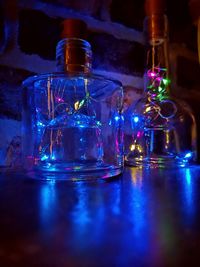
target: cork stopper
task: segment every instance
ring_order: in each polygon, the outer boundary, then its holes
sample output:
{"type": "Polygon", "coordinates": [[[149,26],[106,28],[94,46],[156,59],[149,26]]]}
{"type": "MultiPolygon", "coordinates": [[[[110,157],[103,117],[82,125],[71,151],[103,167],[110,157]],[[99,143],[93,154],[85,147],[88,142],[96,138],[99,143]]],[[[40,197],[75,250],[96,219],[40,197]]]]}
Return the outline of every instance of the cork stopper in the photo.
{"type": "Polygon", "coordinates": [[[167,18],[165,15],[165,0],[146,0],[145,3],[145,8],[146,18],[144,22],[144,30],[146,38],[151,42],[159,44],[162,39],[167,37],[167,33],[168,27],[167,22],[167,18]]]}
{"type": "Polygon", "coordinates": [[[92,53],[90,44],[86,40],[87,29],[87,25],[83,21],[76,19],[65,19],[62,24],[62,31],[61,36],[62,40],[58,44],[56,48],[57,70],[60,71],[64,71],[68,73],[81,73],[79,72],[90,73],[91,71],[92,57],[92,53]]]}
{"type": "Polygon", "coordinates": [[[145,12],[146,16],[159,15],[164,15],[166,10],[166,0],[146,0],[145,3],[145,12]]]}
{"type": "Polygon", "coordinates": [[[67,19],[62,22],[62,27],[61,38],[74,38],[83,39],[85,40],[87,36],[87,27],[86,23],[81,20],[77,19],[67,19]]]}

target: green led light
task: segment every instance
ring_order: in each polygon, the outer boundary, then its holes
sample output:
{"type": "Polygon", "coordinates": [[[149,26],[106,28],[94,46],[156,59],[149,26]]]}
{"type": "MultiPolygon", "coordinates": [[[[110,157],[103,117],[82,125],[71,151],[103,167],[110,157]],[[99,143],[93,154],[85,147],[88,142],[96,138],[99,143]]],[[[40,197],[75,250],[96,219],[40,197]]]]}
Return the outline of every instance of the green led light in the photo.
{"type": "Polygon", "coordinates": [[[152,97],[157,100],[162,101],[167,93],[167,87],[170,83],[172,81],[170,81],[167,76],[166,78],[167,70],[168,69],[164,68],[155,67],[154,69],[150,69],[147,73],[147,76],[148,74],[150,84],[146,87],[149,89],[150,96],[152,93],[152,97]]]}
{"type": "Polygon", "coordinates": [[[168,79],[163,79],[163,82],[165,86],[169,84],[170,82],[170,80],[168,79]]]}

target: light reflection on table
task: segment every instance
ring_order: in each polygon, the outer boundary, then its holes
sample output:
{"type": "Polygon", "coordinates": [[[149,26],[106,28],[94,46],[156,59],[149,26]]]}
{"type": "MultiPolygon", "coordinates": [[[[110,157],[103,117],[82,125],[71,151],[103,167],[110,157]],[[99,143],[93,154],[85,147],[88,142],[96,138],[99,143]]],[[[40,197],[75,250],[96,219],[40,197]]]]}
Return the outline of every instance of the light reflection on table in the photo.
{"type": "Polygon", "coordinates": [[[0,261],[5,265],[9,262],[23,266],[28,266],[30,261],[37,266],[38,262],[45,267],[50,263],[54,266],[97,266],[154,266],[183,266],[188,263],[190,267],[192,262],[200,258],[200,167],[195,167],[174,170],[126,168],[122,177],[111,181],[99,181],[63,182],[55,183],[51,181],[45,182],[30,180],[22,175],[5,173],[1,175],[0,182],[0,226],[1,232],[0,241],[0,261]],[[22,244],[31,244],[31,247],[38,247],[33,251],[22,248],[22,244]],[[17,263],[10,257],[14,253],[19,256],[17,263]],[[15,230],[11,229],[11,225],[15,225],[15,230]],[[13,222],[8,223],[8,219],[13,222]]]}

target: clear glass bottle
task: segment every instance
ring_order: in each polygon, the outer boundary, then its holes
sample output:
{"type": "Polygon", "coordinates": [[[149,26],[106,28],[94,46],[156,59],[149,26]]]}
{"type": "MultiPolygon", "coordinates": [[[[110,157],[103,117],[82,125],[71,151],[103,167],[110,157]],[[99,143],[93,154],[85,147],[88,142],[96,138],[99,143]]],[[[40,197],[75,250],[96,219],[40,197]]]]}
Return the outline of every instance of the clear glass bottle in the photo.
{"type": "Polygon", "coordinates": [[[146,17],[144,25],[144,29],[146,38],[147,49],[146,60],[146,69],[144,77],[144,92],[142,98],[140,99],[126,111],[125,118],[125,163],[132,166],[161,167],[184,166],[190,162],[194,162],[196,158],[196,126],[195,119],[190,108],[186,103],[171,96],[170,89],[168,54],[168,28],[167,17],[161,14],[157,14],[146,17]]]}
{"type": "MultiPolygon", "coordinates": [[[[23,86],[23,156],[25,168],[29,170],[29,174],[36,178],[49,179],[77,179],[106,178],[118,175],[122,172],[123,164],[123,135],[122,128],[123,118],[121,114],[123,93],[121,83],[116,81],[91,74],[91,68],[92,54],[90,44],[85,40],[71,37],[62,39],[58,44],[56,50],[57,72],[39,75],[31,77],[24,81],[23,86]]],[[[69,23],[73,24],[72,19],[65,21],[65,31],[69,23]]]]}

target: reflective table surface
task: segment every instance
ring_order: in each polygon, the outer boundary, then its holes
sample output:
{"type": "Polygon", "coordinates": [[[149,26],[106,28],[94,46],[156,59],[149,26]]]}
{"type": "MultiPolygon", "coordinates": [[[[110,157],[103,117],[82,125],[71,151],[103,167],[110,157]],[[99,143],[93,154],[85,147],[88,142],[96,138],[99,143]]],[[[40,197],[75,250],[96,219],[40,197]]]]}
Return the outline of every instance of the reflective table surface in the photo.
{"type": "Polygon", "coordinates": [[[42,182],[30,179],[23,174],[8,172],[2,172],[0,176],[0,267],[19,266],[29,267],[34,266],[54,267],[71,266],[83,267],[142,266],[200,266],[200,167],[194,167],[171,170],[156,169],[152,170],[145,170],[133,168],[126,168],[123,175],[115,180],[109,181],[59,182],[42,182]]]}

